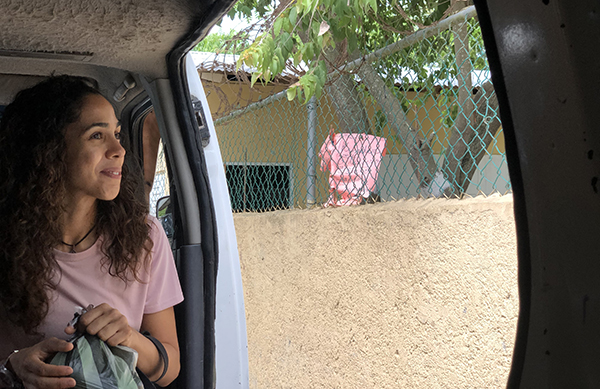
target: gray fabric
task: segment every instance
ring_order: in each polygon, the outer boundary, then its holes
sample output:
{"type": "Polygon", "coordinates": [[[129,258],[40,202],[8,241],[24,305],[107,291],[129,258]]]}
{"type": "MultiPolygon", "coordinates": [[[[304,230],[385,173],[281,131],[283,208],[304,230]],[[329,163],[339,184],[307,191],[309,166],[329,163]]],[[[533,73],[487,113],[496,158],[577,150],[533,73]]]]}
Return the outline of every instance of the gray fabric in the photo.
{"type": "MultiPolygon", "coordinates": [[[[168,53],[187,33],[193,21],[200,21],[214,2],[191,0],[138,0],[124,1],[100,0],[92,2],[67,0],[16,0],[8,2],[3,2],[0,14],[0,49],[42,53],[81,53],[89,56],[84,59],[72,59],[67,54],[64,59],[72,63],[82,63],[126,69],[154,77],[168,77],[165,58],[168,53]]],[[[28,60],[24,66],[35,66],[36,61],[28,60]]],[[[27,68],[21,68],[21,74],[31,74],[27,68]]],[[[11,61],[10,57],[4,57],[1,65],[11,61]]],[[[45,76],[51,72],[52,67],[46,66],[45,76]]],[[[0,66],[0,73],[4,72],[0,66]]]]}
{"type": "Polygon", "coordinates": [[[72,341],[74,349],[66,353],[62,352],[55,355],[50,363],[56,365],[66,365],[73,368],[72,376],[78,384],[74,388],[89,389],[142,389],[143,385],[135,369],[137,362],[137,352],[130,348],[122,346],[110,346],[95,336],[87,334],[79,337],[72,341]]]}

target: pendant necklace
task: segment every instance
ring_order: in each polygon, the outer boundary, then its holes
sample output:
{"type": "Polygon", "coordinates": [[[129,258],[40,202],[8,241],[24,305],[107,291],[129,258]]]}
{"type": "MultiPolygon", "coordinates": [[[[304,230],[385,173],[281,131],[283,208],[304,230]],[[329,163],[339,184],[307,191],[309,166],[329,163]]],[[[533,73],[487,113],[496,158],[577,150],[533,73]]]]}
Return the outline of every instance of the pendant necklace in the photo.
{"type": "Polygon", "coordinates": [[[84,237],[77,242],[73,244],[70,244],[65,242],[61,240],[61,243],[66,246],[68,246],[71,248],[70,249],[69,253],[78,253],[75,251],[75,247],[77,246],[86,239],[95,228],[96,226],[96,224],[94,224],[90,230],[86,233],[84,237]]]}

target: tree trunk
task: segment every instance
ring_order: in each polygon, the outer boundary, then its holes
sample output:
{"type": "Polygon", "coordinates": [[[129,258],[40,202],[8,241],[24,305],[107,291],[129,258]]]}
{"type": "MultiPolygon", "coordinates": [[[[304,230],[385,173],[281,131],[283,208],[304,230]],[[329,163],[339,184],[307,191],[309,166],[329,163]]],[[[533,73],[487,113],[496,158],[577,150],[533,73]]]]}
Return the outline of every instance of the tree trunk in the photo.
{"type": "MultiPolygon", "coordinates": [[[[459,110],[454,124],[447,151],[441,168],[448,187],[444,189],[444,196],[460,196],[467,191],[470,181],[477,167],[500,125],[497,113],[498,103],[491,83],[487,83],[473,96],[473,88],[471,76],[473,69],[470,58],[469,35],[469,27],[467,21],[453,28],[455,57],[458,71],[457,77],[459,86],[458,100],[459,110]],[[492,118],[490,116],[490,111],[496,115],[492,118]]],[[[456,2],[454,5],[456,12],[467,6],[466,2],[456,2]]]]}
{"type": "MultiPolygon", "coordinates": [[[[381,108],[389,125],[401,140],[410,157],[409,160],[419,184],[419,189],[422,197],[461,196],[467,189],[471,178],[500,126],[500,122],[497,114],[498,104],[492,84],[488,82],[473,96],[473,88],[471,79],[472,69],[468,39],[469,28],[466,22],[454,28],[454,48],[458,72],[457,77],[459,86],[458,97],[459,110],[442,164],[439,168],[434,158],[431,143],[432,139],[421,139],[419,128],[410,125],[398,98],[386,84],[371,64],[365,63],[358,68],[357,73],[381,108]]],[[[342,132],[368,132],[369,124],[364,105],[358,92],[352,74],[343,74],[325,89],[332,101],[342,132]]],[[[340,63],[340,59],[347,58],[346,47],[341,43],[332,53],[335,59],[332,63],[340,63]]],[[[465,2],[455,2],[456,12],[465,6],[465,2]]]]}
{"type": "Polygon", "coordinates": [[[364,63],[358,69],[358,74],[367,87],[370,93],[380,106],[387,120],[388,124],[402,141],[405,148],[410,156],[409,160],[419,183],[419,189],[421,190],[429,185],[438,169],[431,148],[431,139],[421,139],[419,135],[419,129],[410,125],[398,98],[388,87],[382,78],[370,64],[364,63]]]}
{"type": "Polygon", "coordinates": [[[498,113],[498,101],[492,84],[487,81],[474,97],[476,107],[466,121],[466,126],[461,132],[459,127],[455,128],[455,133],[461,136],[451,146],[451,152],[446,154],[442,168],[445,177],[452,177],[452,185],[445,190],[445,196],[460,196],[467,190],[471,179],[478,165],[492,141],[501,124],[498,113]]]}
{"type": "Polygon", "coordinates": [[[431,146],[431,139],[420,139],[418,128],[410,126],[398,99],[386,85],[383,80],[371,65],[363,64],[357,72],[385,114],[388,124],[400,138],[410,155],[410,162],[419,183],[420,192],[423,197],[460,196],[467,190],[470,180],[501,124],[498,115],[498,102],[492,84],[488,82],[483,85],[473,98],[468,98],[474,108],[470,109],[470,114],[462,120],[456,121],[451,138],[450,149],[445,155],[442,169],[438,170],[431,146]]]}
{"type": "MultiPolygon", "coordinates": [[[[464,181],[460,172],[456,169],[465,155],[459,152],[465,149],[467,144],[467,138],[472,138],[471,134],[474,130],[470,122],[474,107],[472,96],[473,89],[471,76],[472,72],[472,65],[470,59],[470,54],[468,28],[468,24],[466,21],[453,29],[455,58],[457,68],[458,96],[458,111],[453,130],[450,137],[448,149],[445,155],[445,160],[442,168],[443,176],[448,182],[450,186],[445,192],[455,195],[459,195],[464,192],[468,188],[463,188],[460,183],[464,181]]],[[[456,2],[454,5],[456,13],[466,6],[464,2],[456,2]]]]}
{"type": "MultiPolygon", "coordinates": [[[[331,101],[339,124],[339,132],[344,133],[368,133],[370,125],[364,104],[352,74],[342,73],[330,82],[330,84],[326,85],[325,90],[331,101]]],[[[336,67],[346,62],[348,58],[347,45],[341,42],[333,49],[330,49],[325,55],[329,58],[328,73],[334,71],[336,67]]]]}
{"type": "Polygon", "coordinates": [[[326,87],[326,91],[330,99],[339,124],[339,132],[344,133],[368,133],[370,127],[366,111],[352,74],[341,74],[326,87]]]}

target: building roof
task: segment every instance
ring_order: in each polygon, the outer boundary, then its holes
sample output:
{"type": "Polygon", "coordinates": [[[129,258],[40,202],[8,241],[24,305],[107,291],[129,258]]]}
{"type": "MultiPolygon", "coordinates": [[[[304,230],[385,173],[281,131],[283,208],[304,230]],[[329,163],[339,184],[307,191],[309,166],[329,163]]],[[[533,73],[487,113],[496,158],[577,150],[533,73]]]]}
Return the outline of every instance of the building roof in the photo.
{"type": "MultiPolygon", "coordinates": [[[[255,69],[244,64],[242,64],[238,70],[236,68],[239,55],[224,53],[217,53],[192,51],[191,54],[195,64],[200,74],[202,79],[215,82],[224,82],[224,74],[229,79],[236,79],[244,81],[249,80],[251,75],[255,69]]],[[[275,78],[274,83],[292,84],[296,82],[301,74],[301,72],[288,67],[279,75],[275,78]]]]}
{"type": "MultiPolygon", "coordinates": [[[[202,78],[209,81],[218,82],[224,82],[224,75],[228,75],[230,80],[232,75],[242,81],[249,80],[254,69],[243,64],[236,71],[236,66],[239,56],[232,54],[221,54],[205,52],[197,52],[193,51],[192,56],[195,64],[202,78]]],[[[428,77],[434,77],[434,86],[441,87],[458,87],[459,83],[457,77],[449,74],[444,78],[435,77],[435,74],[439,72],[439,68],[427,67],[425,70],[428,77]]],[[[401,72],[401,76],[395,78],[395,85],[400,87],[409,88],[419,81],[422,76],[417,74],[414,70],[407,68],[403,68],[401,72]]],[[[472,87],[479,87],[487,82],[491,82],[491,75],[489,70],[472,70],[471,75],[472,87]]],[[[281,75],[276,78],[276,82],[294,84],[303,72],[297,69],[285,68],[281,75]]]]}

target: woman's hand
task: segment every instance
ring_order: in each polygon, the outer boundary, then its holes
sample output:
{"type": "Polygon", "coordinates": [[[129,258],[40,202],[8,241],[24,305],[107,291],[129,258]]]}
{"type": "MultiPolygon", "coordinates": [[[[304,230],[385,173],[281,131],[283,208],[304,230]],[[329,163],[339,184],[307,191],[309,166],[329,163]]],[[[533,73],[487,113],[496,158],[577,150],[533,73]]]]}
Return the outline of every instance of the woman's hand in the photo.
{"type": "MultiPolygon", "coordinates": [[[[126,317],[116,309],[105,303],[104,303],[83,314],[79,319],[77,326],[80,332],[85,332],[97,336],[111,346],[122,345],[131,347],[131,341],[134,330],[129,325],[126,317]]],[[[67,334],[71,334],[75,332],[74,327],[68,327],[64,330],[67,334]]]]}
{"type": "Polygon", "coordinates": [[[56,366],[44,362],[58,352],[67,352],[73,349],[73,345],[66,341],[55,338],[49,338],[31,347],[22,349],[18,353],[14,354],[10,357],[10,365],[16,376],[23,382],[25,389],[32,388],[48,389],[73,388],[76,384],[75,380],[69,376],[73,371],[71,367],[67,366],[56,366]]]}
{"type": "MultiPolygon", "coordinates": [[[[81,332],[86,332],[92,335],[96,335],[111,346],[122,345],[129,347],[137,351],[139,355],[137,367],[152,380],[158,379],[162,373],[164,366],[156,348],[153,343],[137,331],[130,327],[126,318],[119,311],[104,303],[83,314],[79,319],[77,329],[81,332]]],[[[162,386],[166,386],[177,377],[180,367],[179,349],[173,308],[172,307],[156,313],[143,315],[142,329],[148,331],[162,343],[168,353],[169,363],[167,374],[157,383],[162,386]]],[[[71,334],[75,332],[74,327],[67,327],[64,332],[71,334]]]]}

